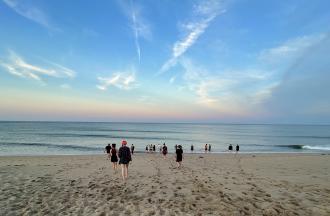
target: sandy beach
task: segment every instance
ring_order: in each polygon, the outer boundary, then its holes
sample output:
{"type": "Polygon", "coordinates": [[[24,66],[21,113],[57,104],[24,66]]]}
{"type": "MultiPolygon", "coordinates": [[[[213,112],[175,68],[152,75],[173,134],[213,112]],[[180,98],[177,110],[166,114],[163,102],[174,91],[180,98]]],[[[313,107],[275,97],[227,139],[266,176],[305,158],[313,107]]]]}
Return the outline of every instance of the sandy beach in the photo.
{"type": "Polygon", "coordinates": [[[235,156],[234,154],[185,154],[182,169],[175,169],[174,154],[164,160],[158,153],[153,154],[137,154],[133,156],[133,161],[129,168],[129,178],[125,184],[121,181],[120,172],[115,173],[112,169],[110,162],[104,155],[86,156],[0,157],[0,215],[330,215],[330,154],[247,154],[235,156]]]}

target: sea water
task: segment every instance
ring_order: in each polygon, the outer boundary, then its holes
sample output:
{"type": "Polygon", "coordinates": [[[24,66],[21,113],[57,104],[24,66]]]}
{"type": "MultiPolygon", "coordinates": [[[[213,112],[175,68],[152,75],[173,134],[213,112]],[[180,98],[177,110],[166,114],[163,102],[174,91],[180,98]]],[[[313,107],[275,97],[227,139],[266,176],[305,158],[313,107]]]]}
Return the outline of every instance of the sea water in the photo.
{"type": "Polygon", "coordinates": [[[190,146],[194,144],[194,152],[204,152],[204,144],[211,144],[211,153],[218,153],[227,152],[229,143],[235,147],[236,144],[240,145],[240,152],[299,152],[303,153],[308,152],[330,152],[330,125],[281,125],[259,124],[199,124],[177,123],[115,123],[83,122],[0,122],[0,155],[62,155],[85,154],[102,154],[105,146],[109,143],[116,143],[118,148],[123,139],[127,140],[129,146],[134,143],[136,151],[144,153],[146,145],[153,144],[161,144],[165,143],[168,147],[169,152],[174,152],[174,145],[182,145],[185,153],[190,153],[190,146]]]}

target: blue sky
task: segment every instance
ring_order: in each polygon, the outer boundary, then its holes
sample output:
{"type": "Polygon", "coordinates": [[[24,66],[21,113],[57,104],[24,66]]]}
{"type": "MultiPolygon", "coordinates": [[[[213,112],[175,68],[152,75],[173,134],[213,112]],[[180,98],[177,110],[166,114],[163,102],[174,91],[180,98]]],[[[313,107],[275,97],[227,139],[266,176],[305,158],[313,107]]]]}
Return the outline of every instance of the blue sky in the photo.
{"type": "Polygon", "coordinates": [[[330,123],[330,67],[328,57],[330,46],[329,30],[330,26],[330,2],[325,0],[308,1],[216,0],[194,1],[118,1],[34,1],[2,0],[0,4],[0,120],[65,120],[98,121],[222,122],[245,123],[330,123]]]}

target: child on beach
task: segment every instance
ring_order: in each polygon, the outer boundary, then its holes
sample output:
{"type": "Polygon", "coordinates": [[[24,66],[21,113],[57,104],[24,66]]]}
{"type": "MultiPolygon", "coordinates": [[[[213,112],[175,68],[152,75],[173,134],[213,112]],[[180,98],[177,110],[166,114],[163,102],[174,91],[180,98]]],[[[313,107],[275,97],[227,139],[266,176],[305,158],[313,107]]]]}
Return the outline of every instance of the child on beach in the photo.
{"type": "Polygon", "coordinates": [[[122,141],[122,145],[119,149],[119,154],[118,152],[119,160],[119,164],[121,164],[122,172],[122,177],[124,181],[127,179],[128,175],[128,167],[129,163],[132,159],[131,158],[131,154],[130,149],[125,145],[127,145],[127,141],[125,140],[122,141]]]}
{"type": "Polygon", "coordinates": [[[116,172],[117,168],[118,157],[117,154],[116,145],[114,142],[111,147],[110,155],[111,163],[112,161],[114,171],[116,172]]]}
{"type": "Polygon", "coordinates": [[[176,156],[177,168],[180,168],[181,166],[181,165],[183,158],[183,153],[182,146],[180,145],[178,145],[178,148],[176,150],[176,156]]]}
{"type": "Polygon", "coordinates": [[[135,147],[132,143],[131,145],[131,153],[133,156],[135,147]]]}
{"type": "Polygon", "coordinates": [[[206,153],[208,150],[208,144],[205,144],[205,149],[204,147],[206,153]]]}

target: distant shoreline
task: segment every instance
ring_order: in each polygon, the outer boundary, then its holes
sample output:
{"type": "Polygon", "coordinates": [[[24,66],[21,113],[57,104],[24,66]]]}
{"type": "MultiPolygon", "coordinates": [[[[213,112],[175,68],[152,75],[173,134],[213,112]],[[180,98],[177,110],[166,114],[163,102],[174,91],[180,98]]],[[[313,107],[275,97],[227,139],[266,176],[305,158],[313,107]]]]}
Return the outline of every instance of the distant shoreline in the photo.
{"type": "Polygon", "coordinates": [[[127,121],[75,121],[77,120],[73,121],[51,120],[0,120],[0,123],[31,123],[103,123],[124,124],[183,124],[204,125],[280,125],[278,126],[286,125],[291,126],[289,125],[296,126],[330,126],[330,123],[249,123],[227,122],[229,123],[223,122],[150,122],[136,121],[138,122],[131,121],[133,122],[127,121]]]}
{"type": "MultiPolygon", "coordinates": [[[[251,156],[255,155],[262,156],[280,156],[291,155],[289,156],[298,155],[296,156],[303,155],[309,155],[313,156],[324,155],[330,155],[330,151],[327,152],[325,151],[321,152],[241,152],[237,153],[237,155],[251,156]]],[[[96,153],[94,154],[43,154],[22,154],[4,155],[0,155],[0,159],[2,157],[57,157],[81,156],[83,157],[86,156],[106,156],[106,154],[104,153],[96,153]]],[[[194,153],[190,152],[184,152],[184,154],[193,155],[203,156],[210,155],[231,155],[235,156],[236,154],[235,152],[212,152],[204,153],[198,152],[194,153]]],[[[153,156],[162,155],[158,152],[151,153],[141,152],[135,152],[134,155],[155,155],[153,156]]],[[[175,153],[169,151],[168,155],[173,156],[175,156],[175,153]]]]}

